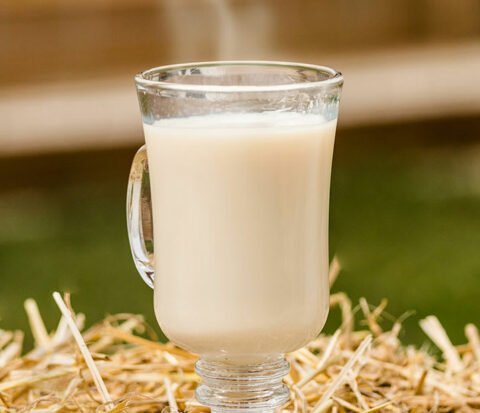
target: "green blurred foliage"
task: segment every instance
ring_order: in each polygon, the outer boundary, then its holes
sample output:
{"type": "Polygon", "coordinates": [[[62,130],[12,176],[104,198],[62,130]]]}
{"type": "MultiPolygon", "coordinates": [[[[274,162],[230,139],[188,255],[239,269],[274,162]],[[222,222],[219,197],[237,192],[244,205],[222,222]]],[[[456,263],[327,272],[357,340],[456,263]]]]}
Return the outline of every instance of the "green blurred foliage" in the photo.
{"type": "MultiPolygon", "coordinates": [[[[473,141],[455,145],[448,141],[419,143],[414,139],[398,139],[394,136],[422,134],[423,130],[387,127],[338,132],[332,182],[331,219],[331,254],[337,253],[343,268],[333,290],[347,292],[356,303],[362,295],[372,304],[378,304],[384,296],[389,300],[388,312],[393,319],[386,318],[385,324],[409,310],[417,312],[406,321],[403,339],[420,344],[425,338],[418,325],[418,319],[429,314],[436,314],[445,325],[454,343],[463,341],[463,326],[468,322],[479,322],[480,302],[477,298],[480,285],[480,146],[473,141]]],[[[134,149],[115,153],[65,155],[32,162],[21,158],[1,164],[5,181],[0,196],[0,327],[4,329],[29,329],[22,303],[28,297],[35,297],[49,329],[54,329],[60,315],[51,297],[53,291],[71,291],[74,310],[86,313],[89,324],[99,320],[106,314],[121,312],[143,313],[151,324],[156,325],[153,313],[152,292],[137,275],[129,251],[125,221],[125,205],[126,178],[134,149]]],[[[325,329],[332,332],[339,324],[338,311],[333,311],[325,329]]]]}

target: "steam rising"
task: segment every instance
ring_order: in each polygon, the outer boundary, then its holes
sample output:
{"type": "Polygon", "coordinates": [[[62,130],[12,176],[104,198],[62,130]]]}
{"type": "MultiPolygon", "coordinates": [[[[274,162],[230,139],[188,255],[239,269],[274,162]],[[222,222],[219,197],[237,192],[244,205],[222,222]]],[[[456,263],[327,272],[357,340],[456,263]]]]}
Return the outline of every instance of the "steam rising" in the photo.
{"type": "Polygon", "coordinates": [[[171,36],[172,59],[178,62],[205,60],[259,59],[271,57],[273,24],[272,10],[265,1],[251,0],[165,0],[164,3],[171,36]]]}

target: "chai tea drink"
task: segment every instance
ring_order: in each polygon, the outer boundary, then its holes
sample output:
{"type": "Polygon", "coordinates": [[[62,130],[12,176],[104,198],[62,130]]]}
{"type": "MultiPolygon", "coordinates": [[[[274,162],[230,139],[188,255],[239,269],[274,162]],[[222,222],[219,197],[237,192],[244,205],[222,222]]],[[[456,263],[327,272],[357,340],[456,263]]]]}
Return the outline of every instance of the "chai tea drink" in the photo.
{"type": "Polygon", "coordinates": [[[340,73],[328,67],[285,62],[230,61],[192,63],[151,68],[135,77],[146,142],[137,152],[133,160],[127,193],[127,225],[131,250],[137,270],[153,291],[156,317],[166,336],[175,344],[200,355],[194,369],[202,381],[195,390],[196,401],[209,407],[212,413],[273,413],[288,401],[290,392],[282,379],[290,371],[285,353],[298,349],[316,336],[324,325],[329,307],[328,258],[328,220],[330,179],[334,138],[343,79],[340,73]]]}
{"type": "Polygon", "coordinates": [[[324,325],[329,307],[328,276],[328,233],[329,187],[336,121],[324,122],[320,116],[291,113],[264,113],[260,114],[230,114],[163,120],[144,125],[149,165],[154,227],[155,263],[155,311],[161,328],[169,338],[182,347],[211,358],[220,358],[234,362],[257,362],[274,354],[280,354],[297,349],[315,337],[324,325]]]}

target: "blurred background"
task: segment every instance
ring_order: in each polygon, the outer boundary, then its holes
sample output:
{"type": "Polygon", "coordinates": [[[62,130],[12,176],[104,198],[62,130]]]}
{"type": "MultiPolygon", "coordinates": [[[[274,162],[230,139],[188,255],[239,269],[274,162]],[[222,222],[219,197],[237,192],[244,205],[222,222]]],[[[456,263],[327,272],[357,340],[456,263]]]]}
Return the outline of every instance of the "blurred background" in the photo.
{"type": "MultiPolygon", "coordinates": [[[[136,273],[129,251],[125,221],[125,194],[131,159],[143,140],[132,75],[144,69],[163,64],[216,59],[269,59],[294,60],[331,66],[344,72],[345,82],[332,176],[331,253],[339,257],[343,270],[333,289],[345,291],[355,300],[364,295],[373,305],[388,297],[388,310],[394,317],[414,309],[402,338],[420,344],[425,340],[417,324],[419,317],[437,314],[454,342],[462,341],[465,322],[480,322],[480,74],[480,2],[476,0],[368,0],[114,0],[42,0],[6,1],[0,5],[0,266],[0,329],[29,328],[22,304],[28,296],[37,299],[48,327],[53,328],[60,317],[50,294],[55,290],[72,292],[74,309],[84,312],[91,323],[112,312],[139,312],[154,324],[151,292],[136,273]]],[[[328,323],[331,330],[339,320],[335,312],[328,323]]]]}

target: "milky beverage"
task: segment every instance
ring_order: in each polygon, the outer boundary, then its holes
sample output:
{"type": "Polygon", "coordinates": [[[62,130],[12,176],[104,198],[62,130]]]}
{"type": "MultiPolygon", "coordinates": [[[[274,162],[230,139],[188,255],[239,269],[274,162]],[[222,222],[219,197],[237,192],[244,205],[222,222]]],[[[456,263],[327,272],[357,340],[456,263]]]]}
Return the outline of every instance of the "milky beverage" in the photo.
{"type": "Polygon", "coordinates": [[[276,355],[297,349],[315,337],[324,325],[328,311],[328,216],[330,176],[336,121],[324,122],[319,115],[304,115],[292,113],[235,114],[160,120],[151,125],[144,124],[149,164],[153,212],[156,280],[154,292],[156,316],[163,331],[175,343],[206,358],[220,359],[234,363],[257,363],[276,355]]]}

